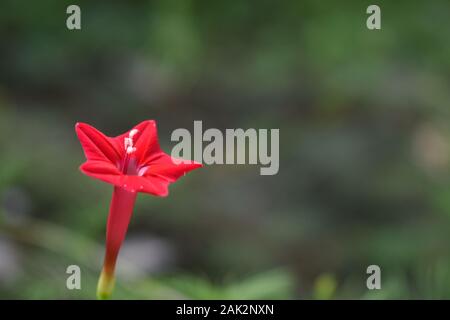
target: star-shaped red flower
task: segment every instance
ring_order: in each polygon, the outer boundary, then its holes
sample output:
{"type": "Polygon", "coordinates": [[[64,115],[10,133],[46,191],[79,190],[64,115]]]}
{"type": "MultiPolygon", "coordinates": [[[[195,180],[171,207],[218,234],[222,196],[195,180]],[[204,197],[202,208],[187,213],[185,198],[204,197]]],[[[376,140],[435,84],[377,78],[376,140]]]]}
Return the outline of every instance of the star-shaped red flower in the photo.
{"type": "Polygon", "coordinates": [[[103,268],[99,281],[97,292],[98,298],[107,298],[111,295],[114,285],[114,271],[118,254],[126,233],[138,192],[148,193],[157,196],[168,196],[168,185],[191,170],[201,167],[200,163],[173,158],[162,151],[159,146],[155,121],[149,120],[139,124],[129,131],[117,137],[108,137],[93,127],[83,123],[77,123],[76,132],[83,148],[87,161],[79,167],[83,173],[91,177],[115,185],[108,218],[106,241],[106,251],[103,268]]]}
{"type": "Polygon", "coordinates": [[[168,196],[168,185],[186,173],[201,166],[201,164],[191,161],[182,161],[175,159],[163,152],[160,148],[157,135],[156,122],[152,120],[148,120],[139,124],[129,131],[114,138],[108,137],[88,124],[80,123],[76,124],[76,132],[83,148],[87,161],[79,168],[83,173],[89,176],[106,182],[131,192],[143,192],[158,196],[168,196]]]}

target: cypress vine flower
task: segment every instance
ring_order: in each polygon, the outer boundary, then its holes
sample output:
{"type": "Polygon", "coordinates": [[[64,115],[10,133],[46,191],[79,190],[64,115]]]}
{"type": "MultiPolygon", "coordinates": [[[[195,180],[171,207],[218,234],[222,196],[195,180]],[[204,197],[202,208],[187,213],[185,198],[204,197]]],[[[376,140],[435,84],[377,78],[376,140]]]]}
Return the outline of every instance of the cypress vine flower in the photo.
{"type": "Polygon", "coordinates": [[[137,195],[140,192],[164,197],[168,195],[168,186],[189,171],[201,167],[199,163],[172,158],[161,150],[158,142],[156,122],[152,120],[148,120],[137,125],[129,131],[117,137],[108,137],[88,124],[82,123],[76,123],[76,132],[83,149],[87,161],[80,166],[80,170],[88,176],[112,184],[114,188],[106,229],[106,250],[103,267],[97,287],[97,297],[101,299],[109,298],[113,291],[115,279],[114,272],[120,248],[125,237],[137,195]]]}

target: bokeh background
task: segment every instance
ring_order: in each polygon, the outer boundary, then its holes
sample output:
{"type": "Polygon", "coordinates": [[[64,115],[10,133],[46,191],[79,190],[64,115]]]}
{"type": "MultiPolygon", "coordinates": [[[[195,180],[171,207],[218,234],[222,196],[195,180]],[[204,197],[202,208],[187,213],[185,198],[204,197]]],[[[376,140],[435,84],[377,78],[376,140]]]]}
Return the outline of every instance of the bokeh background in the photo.
{"type": "Polygon", "coordinates": [[[93,299],[103,256],[105,226],[112,187],[81,175],[77,167],[85,160],[73,128],[76,121],[88,122],[111,136],[118,135],[144,119],[157,119],[162,148],[169,153],[174,143],[170,141],[170,132],[179,127],[193,130],[193,120],[202,120],[204,128],[280,128],[280,172],[274,176],[259,176],[259,166],[232,165],[208,166],[189,174],[173,185],[168,199],[140,195],[120,258],[115,299],[307,298],[312,299],[344,298],[371,299],[450,298],[450,41],[449,2],[445,0],[423,1],[192,1],[47,1],[1,0],[0,13],[0,299],[93,299]],[[376,2],[382,9],[382,31],[369,31],[366,27],[366,7],[376,2]],[[375,263],[382,269],[382,291],[369,291],[366,287],[366,268],[375,263]],[[82,31],[66,30],[67,5],[79,4],[82,11],[82,31]],[[67,265],[78,264],[82,271],[82,290],[66,290],[67,265]]]}

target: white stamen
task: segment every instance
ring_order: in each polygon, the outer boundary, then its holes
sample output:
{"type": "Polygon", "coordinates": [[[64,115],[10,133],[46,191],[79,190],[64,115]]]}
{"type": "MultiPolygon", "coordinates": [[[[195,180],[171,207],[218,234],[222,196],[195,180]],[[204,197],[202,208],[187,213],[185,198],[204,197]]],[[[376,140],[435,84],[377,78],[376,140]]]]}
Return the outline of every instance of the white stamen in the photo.
{"type": "Polygon", "coordinates": [[[129,138],[132,139],[134,135],[135,135],[140,131],[137,129],[132,129],[129,134],[129,138]]]}
{"type": "Polygon", "coordinates": [[[128,147],[132,146],[133,143],[131,139],[129,138],[125,138],[124,141],[125,149],[128,149],[128,147]]]}
{"type": "Polygon", "coordinates": [[[134,147],[129,146],[126,150],[127,154],[130,154],[136,151],[136,148],[134,147]]]}
{"type": "Polygon", "coordinates": [[[124,146],[127,153],[128,154],[130,154],[136,151],[136,149],[133,145],[133,137],[140,131],[136,129],[134,129],[129,132],[129,137],[124,139],[124,146]]]}

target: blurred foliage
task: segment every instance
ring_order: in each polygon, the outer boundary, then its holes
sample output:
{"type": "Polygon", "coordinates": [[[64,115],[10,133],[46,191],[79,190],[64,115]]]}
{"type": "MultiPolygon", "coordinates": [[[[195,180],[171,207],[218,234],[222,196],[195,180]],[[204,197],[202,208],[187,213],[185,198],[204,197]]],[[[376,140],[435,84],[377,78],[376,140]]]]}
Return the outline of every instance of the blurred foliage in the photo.
{"type": "Polygon", "coordinates": [[[335,293],[337,284],[336,285],[336,281],[332,275],[328,274],[323,274],[318,277],[314,286],[314,298],[320,300],[325,300],[332,299],[335,293]]]}
{"type": "Polygon", "coordinates": [[[450,53],[449,1],[376,1],[382,9],[382,31],[367,31],[365,10],[372,1],[203,1],[47,1],[2,0],[0,6],[0,257],[0,298],[93,298],[103,252],[103,240],[111,187],[82,176],[77,169],[84,159],[72,126],[79,121],[89,122],[110,135],[117,135],[143,119],[157,119],[162,147],[169,153],[171,146],[170,133],[181,126],[192,130],[193,120],[203,120],[204,128],[280,128],[280,173],[275,176],[260,176],[256,166],[208,166],[172,185],[169,198],[140,196],[119,263],[125,269],[118,275],[116,299],[211,298],[355,298],[370,299],[450,298],[450,206],[449,151],[450,53]],[[72,263],[82,266],[82,291],[68,291],[65,287],[66,267],[72,263]],[[82,7],[82,31],[68,31],[65,26],[67,5],[76,3],[82,7]],[[382,291],[366,290],[367,265],[378,264],[382,271],[382,291]]]}

